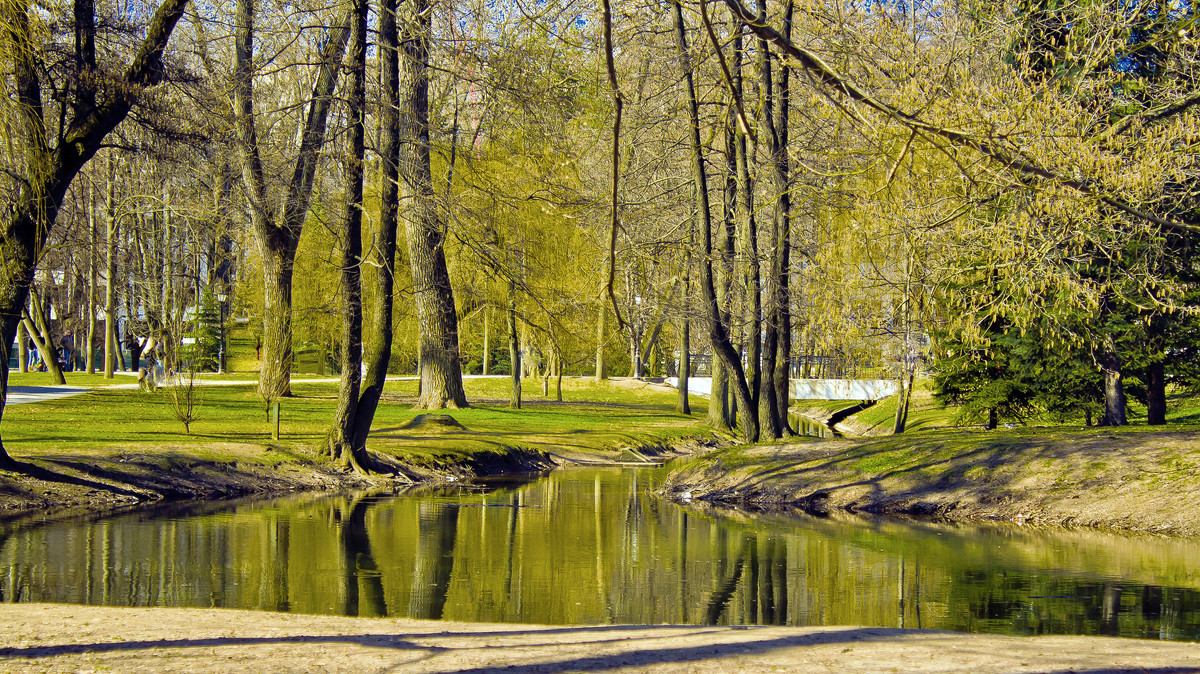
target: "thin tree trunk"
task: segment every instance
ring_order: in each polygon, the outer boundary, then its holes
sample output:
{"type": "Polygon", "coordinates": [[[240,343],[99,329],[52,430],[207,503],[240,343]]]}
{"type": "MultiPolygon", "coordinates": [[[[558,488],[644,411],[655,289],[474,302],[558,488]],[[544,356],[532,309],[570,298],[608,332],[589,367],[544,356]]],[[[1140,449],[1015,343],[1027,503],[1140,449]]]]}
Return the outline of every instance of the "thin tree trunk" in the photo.
{"type": "Polygon", "coordinates": [[[744,439],[750,442],[758,440],[758,426],[756,412],[740,359],[730,343],[726,326],[721,317],[714,284],[712,265],[713,254],[711,216],[708,196],[707,177],[700,139],[698,107],[691,66],[688,57],[685,26],[679,2],[673,2],[674,19],[680,68],[684,75],[691,151],[694,194],[696,201],[695,215],[701,240],[701,285],[712,349],[722,360],[734,384],[738,401],[739,425],[744,439]]]}
{"type": "Polygon", "coordinates": [[[106,242],[107,255],[105,301],[105,352],[104,379],[113,379],[117,364],[119,344],[117,337],[116,284],[117,244],[119,233],[119,222],[116,216],[114,163],[111,153],[107,158],[106,209],[106,242]]]}
{"type": "Polygon", "coordinates": [[[676,412],[690,416],[691,412],[689,397],[690,351],[690,331],[689,320],[686,313],[681,320],[679,348],[680,352],[678,382],[678,392],[676,412]]]}
{"type": "Polygon", "coordinates": [[[521,378],[522,368],[521,356],[516,315],[516,291],[515,282],[509,281],[509,305],[507,315],[507,323],[509,338],[510,371],[512,383],[512,394],[509,407],[520,410],[522,402],[521,378]]]}
{"type": "Polygon", "coordinates": [[[897,394],[897,408],[894,417],[893,434],[902,434],[906,427],[907,409],[911,392],[911,380],[906,383],[903,372],[899,381],[900,388],[897,394]]]}
{"type": "Polygon", "coordinates": [[[563,367],[563,359],[560,351],[555,351],[556,387],[556,398],[558,402],[563,402],[562,391],[563,367]]]}
{"type": "Polygon", "coordinates": [[[346,195],[341,246],[341,287],[343,319],[342,332],[342,368],[338,401],[333,428],[330,434],[330,453],[333,458],[358,472],[367,472],[369,464],[365,449],[356,445],[355,436],[360,395],[363,336],[362,280],[361,268],[362,244],[361,230],[364,186],[365,134],[365,88],[368,8],[366,0],[355,0],[349,66],[350,83],[347,112],[350,123],[350,154],[346,162],[346,195]]]}
{"type": "MultiPolygon", "coordinates": [[[[746,335],[746,349],[749,363],[748,383],[753,407],[753,414],[757,415],[762,367],[762,337],[761,274],[758,256],[757,223],[754,214],[754,183],[750,173],[750,162],[755,150],[748,147],[746,134],[738,132],[736,136],[737,199],[736,220],[740,231],[743,283],[745,289],[746,335]]],[[[743,93],[742,63],[744,54],[741,38],[741,27],[740,22],[735,28],[734,55],[732,70],[735,94],[740,97],[743,93]]],[[[731,27],[735,20],[731,16],[731,27]]]]}
{"type": "Polygon", "coordinates": [[[405,15],[399,23],[402,35],[400,59],[403,85],[400,111],[403,143],[400,152],[400,172],[406,197],[412,205],[406,222],[414,298],[419,322],[419,364],[421,387],[415,409],[433,409],[468,406],[462,381],[456,308],[445,256],[445,225],[439,214],[433,187],[430,160],[430,133],[428,95],[428,68],[431,34],[431,12],[429,0],[414,0],[404,5],[405,15]]]}
{"type": "Polygon", "coordinates": [[[490,321],[491,309],[489,307],[484,309],[483,343],[482,366],[482,375],[489,375],[490,355],[490,321]]]}

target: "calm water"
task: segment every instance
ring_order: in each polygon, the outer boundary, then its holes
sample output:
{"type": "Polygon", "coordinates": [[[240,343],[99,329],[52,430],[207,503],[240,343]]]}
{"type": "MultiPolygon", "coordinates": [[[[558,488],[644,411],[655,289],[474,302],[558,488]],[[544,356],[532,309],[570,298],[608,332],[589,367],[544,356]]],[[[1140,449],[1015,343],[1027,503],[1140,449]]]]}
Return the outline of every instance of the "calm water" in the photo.
{"type": "Polygon", "coordinates": [[[0,600],[147,606],[231,607],[312,613],[546,623],[850,624],[1015,633],[1083,633],[1178,639],[1200,639],[1200,541],[1032,530],[1013,527],[973,527],[854,519],[741,515],[681,507],[653,496],[664,472],[653,468],[564,469],[541,479],[411,495],[304,496],[263,501],[140,510],[112,516],[40,525],[0,525],[0,600]]]}

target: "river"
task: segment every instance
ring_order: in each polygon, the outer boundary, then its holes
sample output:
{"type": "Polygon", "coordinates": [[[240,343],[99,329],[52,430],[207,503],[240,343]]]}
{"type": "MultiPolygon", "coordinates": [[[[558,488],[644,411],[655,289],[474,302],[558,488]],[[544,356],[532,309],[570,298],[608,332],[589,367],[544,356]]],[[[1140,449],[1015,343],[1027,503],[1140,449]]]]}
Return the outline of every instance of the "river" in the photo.
{"type": "Polygon", "coordinates": [[[565,468],[541,477],[517,478],[404,494],[301,495],[254,501],[168,505],[69,520],[0,524],[0,600],[114,605],[225,607],[306,613],[556,624],[687,623],[887,626],[1017,634],[1099,634],[1168,639],[1200,639],[1200,541],[1161,537],[859,518],[737,513],[676,504],[655,496],[664,468],[565,468]]]}

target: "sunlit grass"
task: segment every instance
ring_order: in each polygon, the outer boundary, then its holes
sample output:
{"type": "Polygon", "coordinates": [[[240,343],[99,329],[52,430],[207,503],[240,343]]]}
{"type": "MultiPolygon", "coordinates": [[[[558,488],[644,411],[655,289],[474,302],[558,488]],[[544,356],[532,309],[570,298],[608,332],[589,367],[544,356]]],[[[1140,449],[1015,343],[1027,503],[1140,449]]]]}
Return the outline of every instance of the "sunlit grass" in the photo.
{"type": "MultiPolygon", "coordinates": [[[[336,405],[337,383],[294,383],[292,397],[281,400],[280,440],[272,440],[265,407],[252,385],[203,387],[199,414],[189,435],[174,417],[165,394],[102,387],[78,396],[7,408],[3,425],[4,441],[11,453],[20,456],[63,454],[109,455],[180,452],[219,460],[245,456],[246,445],[272,449],[262,460],[272,462],[316,455],[323,446],[336,405]]],[[[691,417],[675,413],[675,393],[637,383],[595,382],[589,379],[564,379],[564,402],[556,402],[552,385],[550,398],[541,397],[541,380],[525,380],[523,410],[510,409],[506,404],[511,385],[507,378],[465,380],[471,408],[434,412],[452,416],[466,429],[402,428],[421,412],[410,409],[418,388],[415,381],[389,381],[374,420],[371,449],[423,461],[456,460],[481,452],[494,453],[517,447],[545,451],[605,451],[624,446],[644,445],[703,432],[703,400],[695,399],[696,412],[691,417]]]]}

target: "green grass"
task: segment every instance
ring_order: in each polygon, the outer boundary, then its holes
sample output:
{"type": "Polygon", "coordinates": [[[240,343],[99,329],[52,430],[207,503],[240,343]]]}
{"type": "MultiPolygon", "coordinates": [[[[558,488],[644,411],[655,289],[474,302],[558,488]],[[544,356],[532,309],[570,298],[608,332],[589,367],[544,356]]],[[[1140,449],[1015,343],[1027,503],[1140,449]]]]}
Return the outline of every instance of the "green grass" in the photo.
{"type": "MultiPolygon", "coordinates": [[[[178,452],[213,461],[254,460],[268,463],[314,457],[322,447],[335,407],[338,388],[335,383],[293,384],[294,397],[281,400],[281,439],[271,441],[264,407],[252,386],[218,386],[201,388],[202,403],[191,434],[185,434],[162,391],[154,393],[101,388],[76,397],[8,407],[2,428],[6,447],[16,456],[153,454],[178,452]]],[[[416,381],[389,382],[374,421],[370,447],[421,464],[461,460],[482,452],[503,452],[510,448],[531,448],[549,451],[607,451],[622,446],[649,444],[704,432],[702,399],[694,398],[695,411],[691,417],[674,412],[675,394],[647,387],[630,390],[616,383],[578,379],[564,380],[564,403],[542,398],[540,381],[526,380],[524,387],[525,408],[518,410],[507,408],[508,379],[473,379],[465,381],[472,408],[437,411],[454,417],[467,430],[401,429],[420,412],[410,409],[416,393],[416,381]]]]}

